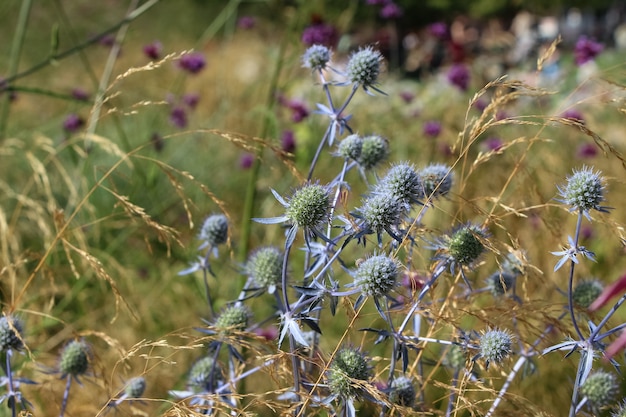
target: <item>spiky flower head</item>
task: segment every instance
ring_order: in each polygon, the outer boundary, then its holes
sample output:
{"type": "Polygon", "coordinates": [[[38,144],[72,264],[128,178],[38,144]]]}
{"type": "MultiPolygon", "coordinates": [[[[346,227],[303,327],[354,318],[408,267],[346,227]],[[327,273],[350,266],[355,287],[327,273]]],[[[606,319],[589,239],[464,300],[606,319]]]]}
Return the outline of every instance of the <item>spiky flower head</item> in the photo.
{"type": "Polygon", "coordinates": [[[574,209],[586,214],[593,209],[603,212],[607,212],[606,208],[600,205],[604,200],[604,179],[599,171],[595,172],[591,167],[584,166],[578,170],[574,170],[572,175],[568,177],[565,187],[558,187],[559,194],[562,198],[559,201],[571,206],[573,211],[574,209]]]}
{"type": "Polygon", "coordinates": [[[285,215],[297,227],[313,228],[328,218],[330,207],[330,198],[327,189],[319,184],[311,183],[305,185],[297,190],[290,199],[285,215]]]}
{"type": "Polygon", "coordinates": [[[209,355],[198,360],[193,364],[189,373],[188,382],[190,386],[198,388],[201,390],[207,390],[209,387],[214,385],[221,375],[221,368],[218,362],[215,361],[213,357],[209,355]]]}
{"type": "Polygon", "coordinates": [[[516,279],[516,276],[512,273],[508,271],[497,271],[487,278],[487,287],[494,297],[498,297],[503,295],[514,287],[516,279]]]}
{"type": "Polygon", "coordinates": [[[423,188],[422,190],[424,195],[428,198],[433,198],[446,195],[452,188],[454,177],[453,173],[448,165],[436,163],[433,163],[423,168],[418,172],[423,188]]]}
{"type": "Polygon", "coordinates": [[[199,236],[199,240],[203,241],[203,247],[215,247],[226,242],[228,238],[228,220],[224,214],[213,214],[206,218],[201,229],[199,236]]]}
{"type": "Polygon", "coordinates": [[[16,350],[17,351],[21,350],[24,346],[22,338],[23,329],[23,325],[20,319],[14,316],[9,315],[0,317],[0,351],[16,350]]]}
{"type": "Polygon", "coordinates": [[[368,360],[363,353],[356,349],[352,348],[342,348],[336,354],[328,370],[328,383],[331,393],[344,397],[353,397],[358,394],[360,390],[358,386],[353,383],[352,380],[367,381],[370,376],[370,371],[368,365],[368,360]]]}
{"type": "Polygon", "coordinates": [[[395,287],[398,275],[398,264],[396,260],[385,255],[374,255],[362,262],[358,267],[355,274],[355,285],[361,288],[362,292],[367,295],[377,297],[386,295],[395,287]]]}
{"type": "Polygon", "coordinates": [[[372,135],[370,136],[363,137],[360,155],[357,160],[358,163],[363,169],[368,170],[373,168],[384,161],[389,156],[389,145],[387,140],[380,136],[372,135]]]}
{"type": "Polygon", "coordinates": [[[368,227],[374,232],[379,234],[388,229],[397,226],[401,221],[401,216],[406,212],[407,206],[390,193],[384,194],[373,194],[368,196],[363,200],[363,204],[358,210],[360,218],[361,216],[368,227]]]}
{"type": "Polygon", "coordinates": [[[472,264],[483,252],[485,248],[481,240],[487,236],[485,232],[481,227],[470,224],[462,227],[457,230],[450,236],[447,248],[450,256],[454,262],[464,266],[472,264]]]}
{"type": "Polygon", "coordinates": [[[338,148],[337,155],[345,159],[349,159],[353,160],[358,161],[360,156],[363,144],[363,139],[357,134],[351,134],[345,138],[338,144],[338,148]]]}
{"type": "Polygon", "coordinates": [[[479,342],[480,350],[480,357],[485,358],[487,366],[492,362],[501,363],[505,358],[511,354],[513,340],[511,335],[508,331],[496,329],[489,329],[481,337],[479,342]]]}
{"type": "Polygon", "coordinates": [[[245,268],[245,272],[253,281],[256,286],[263,288],[273,288],[281,281],[282,275],[282,266],[283,256],[281,252],[278,248],[271,246],[267,246],[258,249],[252,254],[246,263],[245,268]]]}
{"type": "Polygon", "coordinates": [[[146,379],[142,376],[138,376],[132,378],[128,380],[124,390],[124,395],[128,398],[138,398],[142,396],[145,390],[146,386],[146,379]]]}
{"type": "Polygon", "coordinates": [[[416,390],[414,385],[412,379],[405,376],[393,379],[390,387],[389,400],[391,403],[406,407],[410,407],[414,404],[416,396],[416,390]]]}
{"type": "Polygon", "coordinates": [[[465,368],[466,364],[466,357],[467,359],[466,350],[462,346],[458,345],[451,345],[448,349],[445,355],[444,360],[444,364],[452,368],[452,369],[459,370],[465,368]]]}
{"type": "Polygon", "coordinates": [[[615,410],[611,413],[611,417],[626,417],[626,400],[622,400],[622,401],[615,410]]]}
{"type": "Polygon", "coordinates": [[[424,196],[423,192],[424,188],[421,178],[416,171],[414,166],[409,163],[401,163],[392,166],[380,182],[375,187],[374,192],[381,194],[389,194],[395,197],[400,201],[410,204],[419,203],[424,196]]]}
{"type": "Polygon", "coordinates": [[[323,45],[316,44],[309,47],[303,55],[302,58],[303,66],[310,69],[315,70],[324,70],[331,58],[331,52],[329,48],[323,45]]]}
{"type": "Polygon", "coordinates": [[[76,377],[84,374],[87,372],[89,365],[89,361],[90,351],[87,343],[81,340],[71,340],[64,348],[61,354],[59,368],[62,375],[70,375],[76,377]]]}
{"type": "Polygon", "coordinates": [[[382,57],[381,53],[370,46],[360,49],[351,55],[346,68],[346,73],[348,78],[351,83],[359,85],[365,88],[375,85],[380,73],[382,57]]]}
{"type": "Polygon", "coordinates": [[[231,331],[243,331],[247,328],[250,315],[250,311],[244,306],[240,304],[233,304],[226,307],[217,318],[215,322],[215,327],[219,330],[227,333],[231,331]]]}
{"type": "Polygon", "coordinates": [[[589,307],[598,297],[603,291],[604,287],[600,281],[596,279],[588,279],[580,282],[575,286],[572,295],[573,300],[574,304],[580,307],[585,309],[589,307]]]}
{"type": "Polygon", "coordinates": [[[584,397],[586,397],[593,407],[602,407],[610,404],[614,401],[619,389],[617,380],[614,374],[603,371],[597,371],[589,376],[581,386],[580,389],[580,394],[584,397]]]}

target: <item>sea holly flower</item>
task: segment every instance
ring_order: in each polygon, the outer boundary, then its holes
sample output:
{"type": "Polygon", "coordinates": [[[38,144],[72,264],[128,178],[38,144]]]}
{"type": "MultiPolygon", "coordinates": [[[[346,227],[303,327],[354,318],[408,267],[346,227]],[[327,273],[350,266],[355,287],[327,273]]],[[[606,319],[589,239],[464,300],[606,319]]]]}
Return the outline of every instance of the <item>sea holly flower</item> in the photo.
{"type": "Polygon", "coordinates": [[[597,371],[594,373],[590,374],[583,384],[580,387],[580,394],[591,404],[593,408],[597,409],[611,404],[614,400],[619,391],[619,387],[615,375],[602,371],[597,371]]]}
{"type": "Polygon", "coordinates": [[[127,381],[123,390],[120,396],[115,401],[110,404],[112,406],[116,406],[120,405],[123,401],[134,401],[141,398],[146,388],[146,379],[142,376],[138,376],[132,378],[127,381]]]}
{"type": "Polygon", "coordinates": [[[359,159],[363,145],[363,141],[362,137],[357,134],[351,134],[339,142],[337,151],[335,155],[342,157],[347,160],[351,160],[356,161],[359,159]]]}
{"type": "Polygon", "coordinates": [[[332,393],[343,398],[355,397],[359,395],[362,391],[361,387],[352,381],[367,381],[370,377],[370,372],[368,364],[368,360],[364,354],[355,348],[341,348],[335,355],[328,370],[327,377],[328,385],[332,393]]]}
{"type": "Polygon", "coordinates": [[[330,212],[330,197],[327,187],[321,185],[316,183],[306,183],[294,192],[290,199],[287,201],[275,191],[271,190],[274,196],[285,209],[285,215],[271,218],[254,218],[253,220],[260,223],[267,224],[288,223],[292,225],[287,232],[287,239],[284,247],[290,247],[293,243],[298,229],[303,229],[305,233],[305,239],[308,241],[311,236],[317,236],[324,239],[324,234],[320,231],[319,227],[329,220],[330,212]]]}
{"type": "Polygon", "coordinates": [[[201,250],[207,248],[216,248],[220,245],[226,243],[228,239],[228,220],[226,216],[222,214],[213,214],[206,218],[200,231],[198,238],[202,243],[198,249],[201,250]]]}
{"type": "Polygon", "coordinates": [[[577,264],[579,263],[577,256],[580,254],[594,262],[595,262],[595,254],[587,249],[583,246],[576,246],[572,237],[568,236],[569,247],[561,251],[555,251],[550,253],[556,256],[562,256],[555,266],[554,271],[556,271],[559,269],[569,260],[577,264]]]}
{"type": "Polygon", "coordinates": [[[15,316],[7,315],[0,317],[0,352],[6,352],[10,350],[19,351],[23,349],[24,345],[22,337],[23,331],[23,325],[21,320],[15,316]]]}
{"type": "Polygon", "coordinates": [[[197,360],[192,366],[189,372],[187,383],[187,389],[182,391],[176,390],[169,391],[170,395],[180,399],[193,397],[188,403],[193,406],[198,406],[198,410],[206,410],[213,406],[214,402],[214,393],[215,389],[222,380],[222,376],[223,372],[220,363],[216,361],[212,355],[208,355],[197,360]]]}
{"type": "Polygon", "coordinates": [[[366,197],[363,201],[362,205],[353,216],[363,220],[362,229],[359,236],[363,234],[376,233],[378,240],[379,246],[382,246],[382,234],[384,230],[397,241],[402,241],[395,230],[402,221],[402,217],[408,210],[409,206],[390,193],[376,193],[366,197]]]}
{"type": "Polygon", "coordinates": [[[596,210],[602,212],[608,212],[608,207],[599,205],[604,201],[604,194],[605,188],[604,183],[604,179],[599,171],[595,171],[590,167],[584,166],[580,169],[574,170],[572,175],[568,177],[566,185],[562,187],[557,187],[561,198],[557,200],[570,206],[572,211],[578,211],[585,215],[590,221],[589,210],[596,210]]]}
{"type": "Polygon", "coordinates": [[[414,405],[416,397],[416,390],[412,379],[405,376],[402,376],[393,380],[389,389],[389,402],[405,407],[411,407],[414,405]]]}
{"type": "Polygon", "coordinates": [[[267,246],[258,249],[251,255],[245,265],[245,273],[252,281],[253,285],[262,288],[267,288],[268,293],[272,294],[281,281],[282,275],[282,271],[283,255],[279,249],[271,246],[267,246]]]}
{"type": "Polygon", "coordinates": [[[385,195],[389,195],[395,198],[400,202],[408,206],[412,204],[420,204],[424,196],[424,185],[420,176],[412,164],[407,162],[397,164],[391,167],[384,176],[374,188],[373,194],[385,195]]]}
{"type": "Polygon", "coordinates": [[[227,307],[222,311],[215,321],[214,326],[220,333],[227,335],[233,332],[238,332],[245,331],[248,325],[248,322],[250,318],[250,312],[248,308],[240,304],[235,304],[227,307]]]}
{"type": "Polygon", "coordinates": [[[490,363],[494,363],[498,364],[511,354],[513,341],[512,336],[508,331],[496,329],[488,329],[481,337],[479,342],[480,350],[479,357],[486,359],[486,366],[488,367],[490,363]]]}
{"type": "Polygon", "coordinates": [[[364,48],[360,48],[357,52],[353,53],[348,62],[346,69],[346,75],[350,83],[357,87],[362,87],[368,93],[370,88],[382,94],[386,94],[376,87],[378,78],[381,71],[381,63],[383,59],[382,55],[379,51],[375,50],[370,46],[364,48]]]}
{"type": "Polygon", "coordinates": [[[452,272],[456,266],[462,267],[472,265],[480,256],[486,250],[483,242],[487,237],[487,233],[482,227],[471,224],[467,224],[458,228],[450,234],[441,238],[435,248],[442,252],[434,258],[450,264],[452,272]]]}
{"type": "Polygon", "coordinates": [[[432,163],[418,171],[420,182],[423,188],[422,192],[425,198],[434,199],[440,196],[444,196],[449,193],[453,185],[454,179],[454,173],[451,167],[445,164],[437,163],[432,163]]]}
{"type": "Polygon", "coordinates": [[[389,156],[389,142],[384,138],[377,135],[370,135],[362,138],[361,150],[357,161],[360,167],[365,170],[370,170],[383,162],[389,156]]]}
{"type": "Polygon", "coordinates": [[[318,44],[316,44],[309,47],[303,55],[302,60],[303,66],[312,70],[316,71],[320,71],[324,70],[330,61],[332,54],[330,49],[326,46],[318,44]]]}
{"type": "Polygon", "coordinates": [[[574,287],[572,296],[574,304],[582,308],[588,308],[598,297],[602,292],[604,287],[600,281],[596,279],[587,279],[580,282],[574,287]]]}
{"type": "Polygon", "coordinates": [[[500,297],[514,288],[516,280],[516,275],[508,271],[497,271],[491,275],[487,279],[487,288],[491,293],[495,297],[500,297]]]}
{"type": "Polygon", "coordinates": [[[358,287],[364,295],[375,297],[387,296],[396,286],[399,273],[399,265],[396,260],[385,255],[374,255],[361,262],[354,274],[354,286],[358,287]]]}

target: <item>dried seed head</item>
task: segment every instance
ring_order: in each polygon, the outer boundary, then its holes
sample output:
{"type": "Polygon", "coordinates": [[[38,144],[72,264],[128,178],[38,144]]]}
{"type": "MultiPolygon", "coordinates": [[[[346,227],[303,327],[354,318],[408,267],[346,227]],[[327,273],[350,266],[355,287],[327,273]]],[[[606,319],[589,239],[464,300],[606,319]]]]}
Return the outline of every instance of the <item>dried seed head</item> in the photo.
{"type": "Polygon", "coordinates": [[[367,136],[362,139],[362,145],[360,154],[357,161],[363,169],[368,170],[373,168],[383,162],[387,157],[389,153],[389,146],[387,140],[379,136],[374,135],[372,136],[367,136]]]}
{"type": "Polygon", "coordinates": [[[596,279],[590,279],[588,280],[584,280],[577,284],[574,289],[572,296],[574,304],[582,308],[588,308],[598,297],[602,292],[604,288],[601,282],[596,279]]]}
{"type": "Polygon", "coordinates": [[[398,274],[398,263],[393,259],[384,255],[376,255],[367,259],[360,264],[355,274],[355,285],[361,288],[362,292],[367,295],[377,297],[387,295],[396,285],[398,274]]]}
{"type": "Polygon", "coordinates": [[[215,247],[226,242],[228,238],[228,221],[225,215],[221,214],[215,214],[206,218],[204,222],[199,235],[199,239],[204,242],[208,246],[215,247]]]}
{"type": "Polygon", "coordinates": [[[391,403],[406,407],[410,407],[414,404],[416,396],[416,390],[412,380],[413,379],[403,376],[393,380],[391,384],[389,395],[389,400],[391,403]]]}
{"type": "Polygon", "coordinates": [[[215,323],[215,327],[221,331],[227,333],[231,331],[243,331],[247,328],[250,315],[249,311],[244,305],[233,304],[225,308],[218,317],[215,323]]]}
{"type": "Polygon", "coordinates": [[[71,375],[75,377],[85,374],[87,372],[89,365],[89,355],[90,353],[88,345],[82,340],[71,340],[64,348],[61,354],[60,361],[60,370],[63,375],[71,375]]]}
{"type": "Polygon", "coordinates": [[[574,170],[573,174],[567,178],[567,185],[563,188],[559,187],[559,192],[562,198],[561,201],[569,205],[574,209],[585,213],[593,209],[600,211],[607,211],[600,205],[604,199],[604,180],[600,172],[594,172],[592,168],[584,166],[579,170],[574,170]]]}
{"type": "Polygon", "coordinates": [[[310,69],[315,70],[324,70],[331,58],[331,52],[329,48],[322,45],[316,44],[309,47],[303,55],[302,58],[303,66],[310,69]]]}
{"type": "Polygon", "coordinates": [[[585,382],[580,386],[580,393],[583,397],[587,397],[588,401],[595,407],[602,407],[611,404],[614,400],[619,390],[618,384],[615,375],[602,371],[597,371],[589,376],[585,382]]]}
{"type": "Polygon", "coordinates": [[[356,380],[365,381],[369,379],[370,375],[366,357],[358,350],[351,348],[342,348],[336,354],[329,368],[328,375],[328,384],[332,393],[345,397],[352,397],[358,394],[360,390],[351,380],[356,380]]]}
{"type": "Polygon", "coordinates": [[[357,84],[366,88],[375,85],[379,76],[382,57],[381,53],[368,46],[368,47],[360,49],[351,56],[348,62],[346,69],[347,76],[351,83],[357,84]]]}
{"type": "Polygon", "coordinates": [[[280,250],[271,246],[260,248],[253,253],[248,260],[245,267],[245,271],[248,276],[252,278],[256,286],[262,288],[275,286],[281,281],[282,275],[282,266],[283,256],[280,250]]]}
{"type": "Polygon", "coordinates": [[[330,199],[326,188],[318,184],[306,184],[295,192],[289,202],[289,205],[286,210],[286,215],[295,226],[309,228],[316,226],[328,218],[330,207],[330,199]]]}
{"type": "Polygon", "coordinates": [[[479,346],[480,344],[480,356],[486,360],[487,366],[492,362],[501,363],[505,358],[511,354],[512,344],[513,342],[511,334],[507,331],[497,329],[493,329],[485,332],[480,339],[479,346]]]}
{"type": "Polygon", "coordinates": [[[14,316],[2,316],[0,319],[0,351],[14,350],[19,351],[24,347],[22,339],[23,327],[21,320],[14,316]]]}

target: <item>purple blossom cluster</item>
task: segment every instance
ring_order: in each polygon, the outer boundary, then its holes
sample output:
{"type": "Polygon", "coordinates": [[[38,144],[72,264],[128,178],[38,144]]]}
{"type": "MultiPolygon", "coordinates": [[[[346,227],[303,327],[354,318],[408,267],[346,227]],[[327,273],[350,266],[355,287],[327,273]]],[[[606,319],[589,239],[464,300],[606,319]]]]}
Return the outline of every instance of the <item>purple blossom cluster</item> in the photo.
{"type": "Polygon", "coordinates": [[[196,53],[189,53],[182,56],[178,62],[178,66],[183,70],[191,74],[196,74],[203,70],[206,65],[206,59],[202,53],[194,52],[196,53]]]}
{"type": "Polygon", "coordinates": [[[332,25],[321,22],[317,22],[304,29],[301,40],[307,46],[311,46],[317,44],[332,47],[337,43],[338,35],[337,29],[332,25]]]}
{"type": "Polygon", "coordinates": [[[575,63],[579,66],[593,60],[598,55],[602,52],[604,48],[602,44],[590,39],[585,36],[581,36],[578,40],[576,44],[574,49],[574,53],[575,63]]]}
{"type": "Polygon", "coordinates": [[[470,72],[467,66],[460,63],[456,63],[451,66],[447,74],[447,78],[450,83],[459,89],[466,92],[469,87],[470,77],[470,72]]]}

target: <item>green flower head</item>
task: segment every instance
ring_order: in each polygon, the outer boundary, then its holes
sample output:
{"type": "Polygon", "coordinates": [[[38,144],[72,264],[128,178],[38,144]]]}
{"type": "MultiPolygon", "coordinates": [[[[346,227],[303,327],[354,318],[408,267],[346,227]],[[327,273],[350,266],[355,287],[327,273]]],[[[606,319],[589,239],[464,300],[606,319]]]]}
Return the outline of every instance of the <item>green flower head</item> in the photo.
{"type": "Polygon", "coordinates": [[[370,372],[367,358],[358,350],[351,348],[342,348],[336,354],[328,370],[328,384],[332,393],[339,395],[345,398],[357,396],[360,391],[358,385],[354,384],[353,380],[366,381],[370,378],[370,372]]]}

